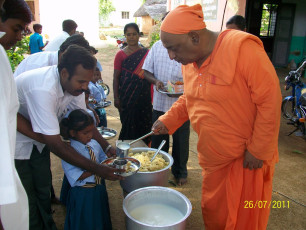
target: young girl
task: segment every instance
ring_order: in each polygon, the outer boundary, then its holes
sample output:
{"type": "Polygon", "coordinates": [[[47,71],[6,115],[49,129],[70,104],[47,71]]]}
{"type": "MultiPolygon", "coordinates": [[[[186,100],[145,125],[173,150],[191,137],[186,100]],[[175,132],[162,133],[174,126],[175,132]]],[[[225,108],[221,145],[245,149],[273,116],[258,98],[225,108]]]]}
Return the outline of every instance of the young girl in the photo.
{"type": "MultiPolygon", "coordinates": [[[[65,230],[82,230],[80,229],[94,230],[98,229],[103,230],[112,230],[109,207],[108,198],[104,180],[92,173],[72,165],[62,160],[62,165],[65,174],[72,188],[70,189],[67,200],[67,210],[65,224],[65,230]]],[[[94,124],[93,118],[84,110],[79,109],[73,111],[69,114],[68,118],[64,118],[61,122],[61,136],[69,136],[71,145],[78,153],[88,158],[99,163],[107,158],[101,147],[96,141],[92,139],[94,124]]]]}
{"type": "MultiPolygon", "coordinates": [[[[104,90],[100,84],[98,84],[98,81],[103,79],[102,78],[101,73],[98,67],[97,66],[92,80],[89,84],[88,87],[90,91],[90,93],[96,101],[98,103],[99,103],[106,100],[106,96],[104,92],[104,90]]],[[[100,109],[95,109],[95,110],[99,117],[100,121],[99,125],[97,126],[102,126],[107,127],[107,122],[105,109],[103,108],[98,108],[100,109]]]]}

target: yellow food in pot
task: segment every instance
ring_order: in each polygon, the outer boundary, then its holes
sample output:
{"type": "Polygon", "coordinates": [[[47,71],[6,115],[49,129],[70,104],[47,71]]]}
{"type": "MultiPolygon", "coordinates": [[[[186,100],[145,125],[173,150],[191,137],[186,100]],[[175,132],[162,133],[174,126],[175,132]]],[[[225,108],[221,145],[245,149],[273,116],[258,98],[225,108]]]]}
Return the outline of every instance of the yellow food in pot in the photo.
{"type": "Polygon", "coordinates": [[[162,154],[158,154],[152,162],[150,161],[153,156],[155,152],[153,151],[146,151],[148,152],[134,153],[129,153],[129,157],[132,157],[136,159],[141,163],[141,167],[139,169],[140,172],[144,172],[157,171],[162,169],[168,166],[169,164],[169,162],[167,162],[163,159],[162,154]]]}

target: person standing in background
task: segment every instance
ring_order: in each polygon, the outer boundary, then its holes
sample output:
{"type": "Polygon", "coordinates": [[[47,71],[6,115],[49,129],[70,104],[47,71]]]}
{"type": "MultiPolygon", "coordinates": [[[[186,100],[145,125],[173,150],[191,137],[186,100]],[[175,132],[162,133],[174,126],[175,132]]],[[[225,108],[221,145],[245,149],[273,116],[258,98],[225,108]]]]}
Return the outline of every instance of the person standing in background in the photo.
{"type": "MultiPolygon", "coordinates": [[[[100,71],[98,67],[96,67],[93,78],[89,83],[88,87],[90,91],[91,96],[92,96],[96,103],[101,104],[106,100],[106,96],[103,88],[99,83],[99,81],[102,81],[102,76],[100,71]]],[[[95,104],[89,104],[92,105],[99,117],[100,123],[97,124],[97,126],[100,126],[107,127],[107,121],[106,112],[104,108],[95,108],[95,104]]]]}
{"type": "MultiPolygon", "coordinates": [[[[157,91],[164,89],[164,83],[170,81],[182,81],[183,77],[182,75],[181,64],[175,61],[170,59],[167,50],[163,45],[161,40],[159,40],[151,48],[143,64],[144,78],[154,85],[152,122],[154,123],[157,119],[168,111],[174,102],[176,102],[178,98],[168,96],[157,91]]],[[[190,121],[188,120],[174,133],[172,135],[173,139],[172,154],[174,160],[174,164],[171,168],[172,173],[175,178],[177,185],[181,186],[187,182],[187,165],[189,154],[190,121]]],[[[163,140],[167,140],[166,144],[161,150],[168,152],[169,150],[169,134],[157,135],[152,136],[152,141],[151,148],[157,148],[163,140]]]]}
{"type": "Polygon", "coordinates": [[[74,44],[85,48],[90,51],[90,47],[88,42],[85,38],[80,35],[75,34],[69,37],[65,40],[57,51],[49,51],[41,52],[31,55],[30,55],[23,60],[22,61],[17,67],[14,73],[14,77],[16,77],[24,72],[35,69],[58,64],[62,55],[69,46],[74,44]]]}
{"type": "Polygon", "coordinates": [[[233,16],[227,21],[226,25],[226,29],[233,29],[240,30],[246,32],[246,22],[244,17],[240,15],[235,15],[233,16]]]}
{"type": "Polygon", "coordinates": [[[29,43],[30,53],[33,54],[38,52],[42,52],[44,47],[48,44],[48,40],[45,45],[43,42],[43,38],[41,34],[42,32],[42,25],[40,24],[35,24],[33,25],[34,35],[33,33],[30,37],[30,41],[29,43]]]}
{"type": "Polygon", "coordinates": [[[48,44],[45,48],[45,51],[58,51],[62,43],[70,36],[71,36],[76,33],[76,29],[78,26],[75,21],[68,19],[69,20],[64,20],[62,23],[62,33],[60,34],[51,41],[48,44]]]}
{"type": "Polygon", "coordinates": [[[15,168],[14,159],[16,140],[16,116],[19,106],[17,91],[11,67],[8,58],[4,49],[10,49],[16,42],[21,40],[21,33],[32,20],[32,15],[30,9],[24,0],[5,0],[7,1],[0,0],[0,80],[0,119],[1,133],[0,144],[1,148],[0,155],[0,229],[12,230],[19,229],[29,230],[29,215],[28,198],[17,172],[15,168]],[[5,11],[3,11],[3,2],[5,11]]]}
{"type": "MultiPolygon", "coordinates": [[[[122,128],[119,136],[119,140],[134,140],[150,132],[152,121],[152,108],[150,90],[150,85],[148,81],[144,79],[144,71],[142,67],[145,58],[148,53],[148,49],[139,46],[139,26],[135,23],[130,23],[125,25],[124,29],[124,33],[127,40],[127,46],[116,54],[114,62],[114,75],[113,79],[114,105],[119,111],[122,128]]],[[[150,144],[150,137],[143,140],[146,144],[150,144]]]]}

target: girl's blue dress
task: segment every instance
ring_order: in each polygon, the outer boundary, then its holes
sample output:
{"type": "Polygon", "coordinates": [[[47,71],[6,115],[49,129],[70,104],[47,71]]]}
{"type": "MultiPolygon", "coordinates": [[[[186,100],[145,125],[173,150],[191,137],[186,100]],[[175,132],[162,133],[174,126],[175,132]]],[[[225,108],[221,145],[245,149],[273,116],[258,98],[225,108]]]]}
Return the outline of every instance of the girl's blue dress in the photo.
{"type": "MultiPolygon", "coordinates": [[[[66,208],[67,206],[65,225],[64,230],[111,230],[112,228],[109,207],[108,196],[105,185],[105,181],[102,180],[101,184],[88,188],[89,187],[82,187],[95,184],[95,180],[93,175],[81,181],[77,180],[82,174],[85,171],[62,160],[62,165],[66,176],[71,186],[66,201],[66,208]]],[[[88,144],[95,154],[97,163],[99,163],[107,158],[99,144],[95,140],[91,140],[88,144]]],[[[85,145],[75,140],[71,139],[71,146],[82,155],[89,159],[90,159],[89,151],[85,145]]]]}

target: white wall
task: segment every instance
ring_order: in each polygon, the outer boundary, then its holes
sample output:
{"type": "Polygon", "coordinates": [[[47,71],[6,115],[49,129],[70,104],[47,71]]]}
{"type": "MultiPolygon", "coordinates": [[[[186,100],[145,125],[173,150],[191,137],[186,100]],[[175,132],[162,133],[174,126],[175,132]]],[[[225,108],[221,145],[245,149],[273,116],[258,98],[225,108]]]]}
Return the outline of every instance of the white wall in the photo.
{"type": "Polygon", "coordinates": [[[71,19],[75,21],[78,25],[77,31],[83,31],[87,40],[91,43],[93,43],[99,40],[99,15],[98,0],[40,0],[39,4],[40,12],[40,22],[43,26],[43,33],[48,35],[50,37],[50,41],[62,31],[62,21],[66,19],[71,19]]]}
{"type": "Polygon", "coordinates": [[[186,3],[188,5],[202,4],[203,9],[204,13],[204,20],[208,29],[214,31],[220,31],[224,29],[225,29],[225,25],[228,19],[234,15],[237,14],[244,16],[245,16],[245,12],[246,2],[248,0],[167,0],[168,11],[169,10],[171,10],[178,6],[186,3]],[[208,17],[205,17],[205,5],[207,4],[212,6],[210,7],[215,7],[216,12],[214,12],[216,15],[216,19],[213,19],[209,20],[208,17]],[[227,1],[226,12],[225,10],[224,20],[223,18],[224,8],[227,1]],[[221,29],[222,21],[223,19],[223,26],[221,29]],[[169,5],[170,7],[172,9],[169,9],[169,5]]]}
{"type": "Polygon", "coordinates": [[[135,18],[133,16],[135,12],[139,9],[142,4],[142,0],[112,0],[114,6],[116,10],[116,11],[111,13],[109,18],[109,22],[113,24],[115,26],[123,26],[128,23],[133,22],[135,22],[135,18]],[[130,12],[129,15],[129,19],[122,19],[122,11],[130,12]]]}

